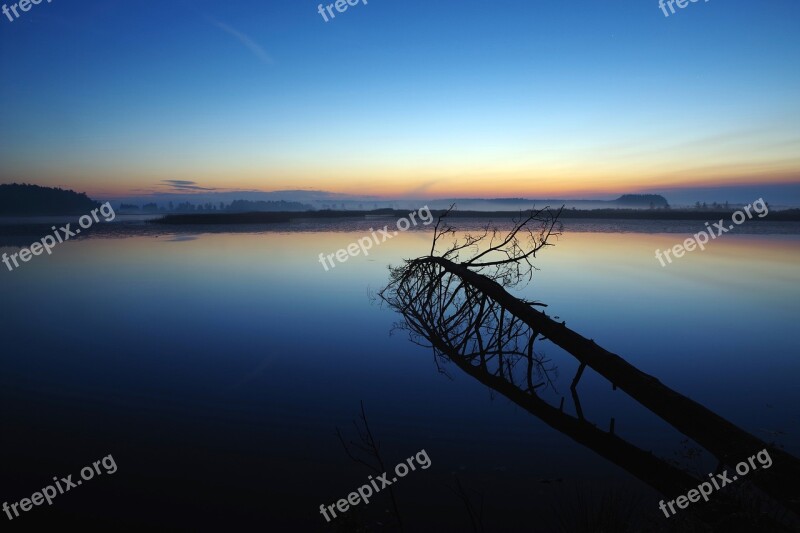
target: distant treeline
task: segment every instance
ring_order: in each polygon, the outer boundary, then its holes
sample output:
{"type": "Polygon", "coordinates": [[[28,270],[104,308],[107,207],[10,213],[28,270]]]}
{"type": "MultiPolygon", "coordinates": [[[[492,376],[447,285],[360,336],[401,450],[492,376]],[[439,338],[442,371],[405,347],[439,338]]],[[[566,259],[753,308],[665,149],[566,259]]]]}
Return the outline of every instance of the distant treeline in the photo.
{"type": "Polygon", "coordinates": [[[570,208],[584,209],[625,208],[652,209],[669,208],[666,198],[658,194],[624,194],[613,200],[586,199],[525,198],[446,198],[428,201],[428,206],[432,209],[442,209],[454,204],[465,210],[484,211],[510,211],[529,208],[534,205],[540,206],[545,205],[557,206],[566,205],[570,208]]]}
{"type": "MultiPolygon", "coordinates": [[[[141,206],[126,204],[120,206],[120,213],[168,213],[175,214],[208,213],[296,212],[313,211],[318,210],[325,212],[342,211],[348,213],[342,216],[353,216],[353,213],[368,212],[370,208],[364,209],[365,201],[351,200],[333,204],[324,202],[315,206],[295,201],[264,201],[236,200],[229,204],[208,202],[195,204],[186,201],[178,204],[150,203],[141,206]]],[[[436,203],[440,208],[454,203],[465,210],[513,211],[520,205],[562,205],[566,203],[579,209],[622,208],[661,209],[669,209],[669,204],[663,196],[655,194],[625,194],[614,200],[607,201],[593,200],[527,200],[519,198],[501,199],[462,199],[430,201],[429,205],[436,203]]],[[[375,203],[375,210],[380,207],[375,203]]]]}
{"type": "MultiPolygon", "coordinates": [[[[578,210],[563,210],[561,218],[568,219],[607,219],[672,220],[700,220],[714,222],[720,219],[730,219],[736,209],[660,209],[650,210],[616,209],[578,210]]],[[[755,216],[752,221],[800,221],[800,209],[790,209],[788,210],[776,211],[770,210],[769,214],[762,218],[755,216]]]]}
{"type": "Polygon", "coordinates": [[[295,213],[255,212],[247,213],[207,213],[185,214],[175,214],[167,215],[160,219],[153,221],[155,223],[171,225],[218,225],[241,224],[263,224],[270,223],[289,222],[295,213]]]}
{"type": "MultiPolygon", "coordinates": [[[[693,208],[679,209],[664,208],[644,210],[640,209],[616,209],[612,208],[584,210],[578,209],[565,209],[561,212],[560,219],[610,219],[633,220],[698,220],[714,222],[720,219],[730,219],[736,210],[732,208],[725,209],[721,206],[714,209],[693,208]]],[[[520,216],[520,212],[502,211],[485,212],[481,211],[454,211],[448,216],[454,218],[496,218],[500,219],[520,216]]],[[[770,210],[769,214],[763,218],[755,217],[753,221],[800,221],[800,209],[795,208],[781,211],[770,210]]],[[[431,210],[435,217],[442,212],[439,210],[431,210]]]]}
{"type": "Polygon", "coordinates": [[[377,216],[389,218],[393,216],[398,218],[407,215],[408,211],[395,210],[387,208],[368,211],[348,211],[330,210],[281,212],[253,211],[234,213],[219,212],[215,213],[171,214],[151,222],[159,224],[181,225],[206,224],[255,224],[285,222],[299,218],[322,219],[361,218],[368,216],[377,216]]]}
{"type": "MultiPolygon", "coordinates": [[[[364,211],[337,211],[329,210],[309,211],[301,213],[287,212],[214,213],[199,215],[170,215],[152,222],[175,225],[188,224],[251,224],[285,222],[295,219],[356,219],[369,217],[400,218],[408,215],[408,210],[384,209],[364,211]]],[[[735,210],[659,209],[646,210],[636,209],[598,209],[592,210],[564,209],[561,214],[561,219],[606,219],[629,220],[693,220],[714,222],[720,219],[730,219],[735,210]]],[[[449,213],[449,218],[493,219],[500,220],[520,217],[520,211],[456,211],[449,213]]],[[[756,217],[753,221],[800,221],[800,208],[781,211],[771,211],[764,219],[756,217]]],[[[437,217],[445,211],[439,210],[431,210],[432,216],[437,217]]]]}
{"type": "Polygon", "coordinates": [[[160,206],[155,203],[149,203],[141,206],[123,203],[119,205],[119,212],[123,214],[141,213],[148,214],[163,213],[184,214],[236,213],[269,212],[298,212],[313,210],[312,206],[298,202],[276,201],[258,201],[236,200],[226,206],[224,202],[216,203],[207,202],[205,203],[193,204],[187,201],[176,204],[172,202],[160,206]]]}
{"type": "Polygon", "coordinates": [[[54,215],[73,214],[85,214],[98,207],[100,204],[90,199],[86,194],[58,188],[52,188],[26,184],[14,184],[0,184],[0,216],[54,215]]]}

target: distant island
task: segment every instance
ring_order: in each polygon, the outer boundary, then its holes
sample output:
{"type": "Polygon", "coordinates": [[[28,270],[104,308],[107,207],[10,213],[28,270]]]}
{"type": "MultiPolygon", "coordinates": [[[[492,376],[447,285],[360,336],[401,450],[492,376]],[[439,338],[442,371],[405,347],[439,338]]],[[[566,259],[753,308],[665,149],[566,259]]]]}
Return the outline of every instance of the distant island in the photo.
{"type": "Polygon", "coordinates": [[[14,184],[0,184],[0,216],[62,215],[85,214],[100,206],[100,203],[91,200],[86,194],[58,188],[43,187],[35,185],[12,183],[14,184]]]}
{"type": "Polygon", "coordinates": [[[613,201],[616,205],[633,208],[666,208],[670,206],[667,201],[663,196],[654,194],[626,194],[613,201]]]}

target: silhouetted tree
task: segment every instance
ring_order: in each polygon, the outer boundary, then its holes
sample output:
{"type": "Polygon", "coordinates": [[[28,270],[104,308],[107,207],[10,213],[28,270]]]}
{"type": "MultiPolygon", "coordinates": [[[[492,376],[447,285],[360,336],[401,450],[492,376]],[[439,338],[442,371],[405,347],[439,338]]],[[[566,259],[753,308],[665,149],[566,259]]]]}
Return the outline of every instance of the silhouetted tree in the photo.
{"type": "Polygon", "coordinates": [[[12,183],[14,184],[0,184],[0,215],[49,215],[72,214],[84,214],[101,205],[90,199],[86,194],[58,188],[51,188],[34,185],[12,183]]]}
{"type": "MultiPolygon", "coordinates": [[[[733,466],[759,450],[767,449],[779,468],[757,471],[747,479],[782,505],[796,513],[800,510],[800,460],[750,434],[710,410],[664,385],[620,357],[554,320],[534,307],[545,307],[543,303],[521,300],[505,290],[530,281],[536,268],[532,262],[537,252],[550,245],[548,240],[559,233],[558,214],[547,210],[533,211],[504,233],[487,225],[483,233],[460,236],[447,222],[448,211],[437,220],[429,255],[407,260],[400,266],[391,268],[389,284],[379,293],[380,298],[403,316],[404,322],[396,326],[409,332],[411,341],[432,348],[437,366],[443,372],[441,362],[457,361],[461,369],[469,373],[478,372],[494,383],[505,382],[531,399],[539,388],[553,385],[550,376],[554,370],[545,357],[534,350],[537,339],[551,341],[577,359],[580,365],[571,385],[574,399],[579,380],[587,366],[716,457],[721,467],[733,466]]],[[[584,419],[576,399],[578,420],[584,419]]],[[[613,418],[608,432],[613,434],[613,418]]]]}

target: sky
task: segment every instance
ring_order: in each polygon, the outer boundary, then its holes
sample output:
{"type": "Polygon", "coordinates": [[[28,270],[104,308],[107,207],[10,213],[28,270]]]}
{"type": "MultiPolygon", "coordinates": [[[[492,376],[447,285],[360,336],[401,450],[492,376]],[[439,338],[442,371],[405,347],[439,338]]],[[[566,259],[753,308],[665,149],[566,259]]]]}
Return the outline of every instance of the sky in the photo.
{"type": "Polygon", "coordinates": [[[96,196],[243,190],[315,190],[389,197],[606,197],[629,192],[800,184],[800,4],[794,0],[693,2],[666,17],[655,0],[515,0],[477,1],[367,0],[325,22],[314,0],[259,0],[191,1],[54,0],[36,5],[13,21],[0,14],[0,181],[66,187],[96,196]]]}

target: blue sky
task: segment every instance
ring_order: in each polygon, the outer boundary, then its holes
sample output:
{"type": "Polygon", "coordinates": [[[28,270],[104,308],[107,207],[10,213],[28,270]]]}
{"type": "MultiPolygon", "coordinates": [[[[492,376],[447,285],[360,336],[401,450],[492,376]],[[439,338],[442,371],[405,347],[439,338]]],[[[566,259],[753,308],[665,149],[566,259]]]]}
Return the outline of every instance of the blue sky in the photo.
{"type": "Polygon", "coordinates": [[[100,193],[163,190],[163,180],[186,180],[217,189],[317,189],[401,196],[411,194],[493,196],[546,195],[585,196],[647,188],[800,182],[800,3],[784,0],[766,3],[715,0],[690,4],[667,19],[654,1],[597,2],[369,0],[324,23],[315,2],[297,1],[56,1],[35,6],[13,23],[0,17],[0,98],[5,105],[0,132],[0,181],[26,181],[100,193]]]}

